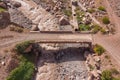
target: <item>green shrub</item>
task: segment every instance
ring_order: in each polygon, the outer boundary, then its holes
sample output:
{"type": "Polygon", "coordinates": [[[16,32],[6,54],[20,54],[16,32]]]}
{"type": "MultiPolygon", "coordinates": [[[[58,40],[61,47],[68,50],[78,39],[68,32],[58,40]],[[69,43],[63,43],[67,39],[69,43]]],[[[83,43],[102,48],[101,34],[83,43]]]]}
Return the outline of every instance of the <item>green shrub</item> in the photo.
{"type": "Polygon", "coordinates": [[[17,58],[20,62],[19,61],[19,66],[10,72],[10,73],[6,80],[31,80],[33,77],[33,75],[35,71],[35,67],[34,63],[36,58],[36,55],[31,53],[27,54],[21,54],[25,52],[23,51],[32,43],[34,42],[32,41],[27,41],[20,43],[16,45],[15,49],[18,53],[22,53],[18,55],[17,58]]]}
{"type": "Polygon", "coordinates": [[[90,9],[86,10],[90,13],[92,13],[96,11],[93,9],[90,9]]]}
{"type": "Polygon", "coordinates": [[[109,18],[105,16],[104,18],[103,16],[102,22],[105,24],[109,24],[110,22],[109,18]]]}
{"type": "Polygon", "coordinates": [[[106,11],[106,10],[103,6],[100,6],[99,5],[98,10],[102,11],[106,11]]]}
{"type": "Polygon", "coordinates": [[[10,27],[10,31],[14,31],[20,33],[22,33],[24,31],[23,28],[19,27],[10,27]]]}
{"type": "Polygon", "coordinates": [[[106,71],[103,71],[101,76],[101,80],[112,80],[112,75],[110,71],[108,70],[104,70],[106,71]]]}
{"type": "Polygon", "coordinates": [[[64,9],[63,11],[65,15],[69,17],[72,16],[72,12],[73,11],[64,9]]]}
{"type": "Polygon", "coordinates": [[[0,12],[2,12],[6,11],[4,8],[0,7],[0,12]]]}
{"type": "Polygon", "coordinates": [[[93,25],[93,27],[92,31],[94,34],[100,31],[101,27],[98,25],[93,25]]]}
{"type": "Polygon", "coordinates": [[[116,75],[120,73],[119,72],[117,69],[113,68],[109,71],[111,71],[111,73],[116,75]]]}
{"type": "Polygon", "coordinates": [[[15,46],[15,51],[18,53],[22,53],[20,54],[24,53],[25,50],[30,46],[33,41],[26,41],[21,43],[20,43],[15,46]]]}
{"type": "Polygon", "coordinates": [[[120,80],[120,78],[114,78],[111,80],[120,80]]]}
{"type": "Polygon", "coordinates": [[[100,30],[102,34],[106,34],[107,33],[105,29],[101,28],[103,29],[100,30]]]}
{"type": "Polygon", "coordinates": [[[17,27],[13,30],[20,33],[23,32],[23,28],[17,27]]]}
{"type": "Polygon", "coordinates": [[[90,26],[88,25],[83,24],[79,25],[79,30],[82,31],[87,31],[91,30],[90,26]]]}
{"type": "Polygon", "coordinates": [[[33,63],[29,62],[23,62],[25,63],[21,63],[20,66],[13,70],[8,77],[7,80],[31,80],[32,76],[34,72],[34,68],[35,68],[33,63]]]}
{"type": "Polygon", "coordinates": [[[105,52],[105,49],[101,46],[97,44],[96,44],[94,48],[94,52],[98,55],[103,55],[101,54],[105,52]]]}

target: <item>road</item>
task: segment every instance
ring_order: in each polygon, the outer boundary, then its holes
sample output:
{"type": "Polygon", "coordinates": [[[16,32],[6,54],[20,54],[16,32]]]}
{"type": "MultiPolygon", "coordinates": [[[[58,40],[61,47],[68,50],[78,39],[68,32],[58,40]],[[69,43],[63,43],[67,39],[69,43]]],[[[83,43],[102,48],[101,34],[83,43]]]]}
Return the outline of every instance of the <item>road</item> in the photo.
{"type": "Polygon", "coordinates": [[[117,30],[115,35],[109,36],[101,36],[99,35],[100,36],[96,35],[94,36],[94,40],[96,44],[97,43],[103,46],[111,55],[119,64],[120,66],[120,23],[119,19],[116,14],[115,14],[113,9],[112,9],[108,0],[103,1],[105,2],[106,8],[108,12],[108,14],[112,22],[114,22],[115,26],[116,26],[116,30],[117,30]]]}

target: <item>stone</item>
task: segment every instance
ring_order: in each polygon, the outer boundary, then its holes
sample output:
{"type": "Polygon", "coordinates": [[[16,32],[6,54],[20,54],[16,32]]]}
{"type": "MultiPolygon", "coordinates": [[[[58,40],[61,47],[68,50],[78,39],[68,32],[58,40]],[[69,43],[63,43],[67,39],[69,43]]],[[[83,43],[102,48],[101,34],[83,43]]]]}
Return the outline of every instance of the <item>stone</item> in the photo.
{"type": "Polygon", "coordinates": [[[89,73],[88,79],[86,80],[94,80],[94,78],[93,74],[89,73]]]}
{"type": "Polygon", "coordinates": [[[17,8],[21,7],[21,3],[17,2],[14,1],[13,4],[13,6],[17,8]]]}
{"type": "Polygon", "coordinates": [[[51,10],[50,7],[47,7],[46,10],[47,11],[49,12],[51,10]]]}
{"type": "Polygon", "coordinates": [[[3,9],[7,9],[7,5],[3,2],[0,2],[0,7],[5,8],[3,9]]]}
{"type": "Polygon", "coordinates": [[[65,16],[62,16],[59,20],[59,24],[62,25],[69,25],[70,24],[68,20],[65,16]]]}
{"type": "Polygon", "coordinates": [[[27,53],[31,52],[32,48],[33,48],[31,44],[24,52],[27,53]]]}
{"type": "Polygon", "coordinates": [[[72,1],[72,5],[77,6],[78,6],[78,5],[77,1],[72,1]]]}
{"type": "Polygon", "coordinates": [[[9,13],[5,11],[6,12],[1,12],[0,15],[0,28],[4,28],[5,27],[10,23],[10,14],[9,13]]]}
{"type": "Polygon", "coordinates": [[[98,72],[95,70],[94,69],[91,73],[95,76],[93,77],[97,77],[96,78],[100,76],[98,72]]]}
{"type": "Polygon", "coordinates": [[[4,66],[5,66],[5,62],[3,61],[0,63],[4,66]]]}
{"type": "Polygon", "coordinates": [[[86,51],[85,50],[84,57],[87,59],[89,53],[90,52],[86,51]]]}
{"type": "Polygon", "coordinates": [[[31,29],[31,31],[38,31],[39,29],[37,25],[33,25],[31,29]]]}
{"type": "Polygon", "coordinates": [[[100,62],[101,60],[99,56],[95,56],[95,60],[96,62],[100,62]]]}

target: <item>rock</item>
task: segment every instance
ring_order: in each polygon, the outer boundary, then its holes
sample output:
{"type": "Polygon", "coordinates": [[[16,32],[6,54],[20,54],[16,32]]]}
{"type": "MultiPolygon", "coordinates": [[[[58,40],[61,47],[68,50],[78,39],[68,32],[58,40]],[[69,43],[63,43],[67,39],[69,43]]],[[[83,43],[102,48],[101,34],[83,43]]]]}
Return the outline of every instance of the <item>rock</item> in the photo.
{"type": "Polygon", "coordinates": [[[87,59],[89,52],[87,51],[85,51],[84,55],[84,59],[85,57],[87,59]]]}
{"type": "Polygon", "coordinates": [[[95,70],[94,69],[91,73],[95,76],[94,77],[98,78],[96,77],[100,77],[99,73],[95,70]]]}
{"type": "Polygon", "coordinates": [[[37,25],[33,25],[31,29],[31,31],[38,31],[39,29],[37,25]]]}
{"type": "Polygon", "coordinates": [[[101,75],[102,73],[102,71],[98,70],[97,69],[97,73],[101,75]]]}
{"type": "Polygon", "coordinates": [[[3,2],[0,2],[0,7],[5,8],[3,9],[7,9],[7,5],[3,2]]]}
{"type": "Polygon", "coordinates": [[[13,6],[17,8],[21,7],[21,3],[17,2],[14,1],[13,4],[13,6]]]}
{"type": "Polygon", "coordinates": [[[4,66],[5,66],[5,62],[3,61],[0,63],[4,66]]]}
{"type": "Polygon", "coordinates": [[[9,8],[10,19],[11,23],[17,24],[19,26],[24,28],[31,29],[32,25],[32,20],[31,20],[25,16],[22,12],[15,8],[13,9],[14,8],[9,8]]]}
{"type": "Polygon", "coordinates": [[[72,5],[77,6],[78,6],[78,5],[77,1],[72,1],[72,5]]]}
{"type": "Polygon", "coordinates": [[[24,52],[27,53],[31,52],[33,47],[32,46],[31,44],[24,52]]]}
{"type": "Polygon", "coordinates": [[[47,7],[45,10],[49,12],[51,9],[50,7],[47,7]]]}
{"type": "Polygon", "coordinates": [[[96,56],[94,57],[96,62],[100,62],[101,60],[99,56],[96,56]]]}
{"type": "Polygon", "coordinates": [[[69,25],[70,24],[68,20],[65,16],[62,16],[59,21],[59,24],[62,25],[69,25]]]}
{"type": "Polygon", "coordinates": [[[100,63],[96,62],[98,63],[95,63],[95,67],[96,69],[100,69],[100,63]]]}
{"type": "Polygon", "coordinates": [[[90,73],[89,74],[88,79],[86,80],[94,80],[94,75],[90,73]]]}
{"type": "Polygon", "coordinates": [[[7,26],[10,22],[10,14],[7,12],[1,12],[0,15],[0,28],[3,28],[7,26]]]}

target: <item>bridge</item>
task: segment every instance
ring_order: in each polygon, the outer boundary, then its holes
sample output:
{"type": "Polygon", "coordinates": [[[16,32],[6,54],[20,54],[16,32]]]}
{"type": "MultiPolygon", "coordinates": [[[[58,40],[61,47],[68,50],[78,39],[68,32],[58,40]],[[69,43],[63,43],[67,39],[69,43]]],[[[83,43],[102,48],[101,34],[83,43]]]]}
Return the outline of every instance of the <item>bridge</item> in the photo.
{"type": "Polygon", "coordinates": [[[47,31],[41,32],[37,31],[33,32],[35,31],[31,32],[31,36],[34,40],[35,39],[36,42],[43,43],[88,43],[92,42],[92,35],[88,33],[73,32],[67,31],[47,31]]]}
{"type": "Polygon", "coordinates": [[[34,40],[38,43],[42,44],[45,43],[76,43],[80,44],[81,47],[91,47],[92,46],[93,38],[92,40],[92,36],[89,32],[85,33],[87,32],[79,32],[65,31],[42,31],[38,32],[40,31],[34,31],[36,32],[31,32],[31,36],[33,39],[34,40]]]}
{"type": "Polygon", "coordinates": [[[42,43],[40,44],[45,43],[74,43],[87,44],[91,45],[92,41],[93,41],[92,36],[90,33],[78,32],[64,31],[42,31],[44,32],[40,31],[36,31],[34,32],[33,30],[32,32],[24,34],[24,36],[22,33],[22,36],[18,38],[11,39],[8,41],[4,41],[4,44],[1,40],[0,44],[0,48],[1,47],[15,43],[24,41],[29,40],[35,40],[35,42],[42,43]]]}

